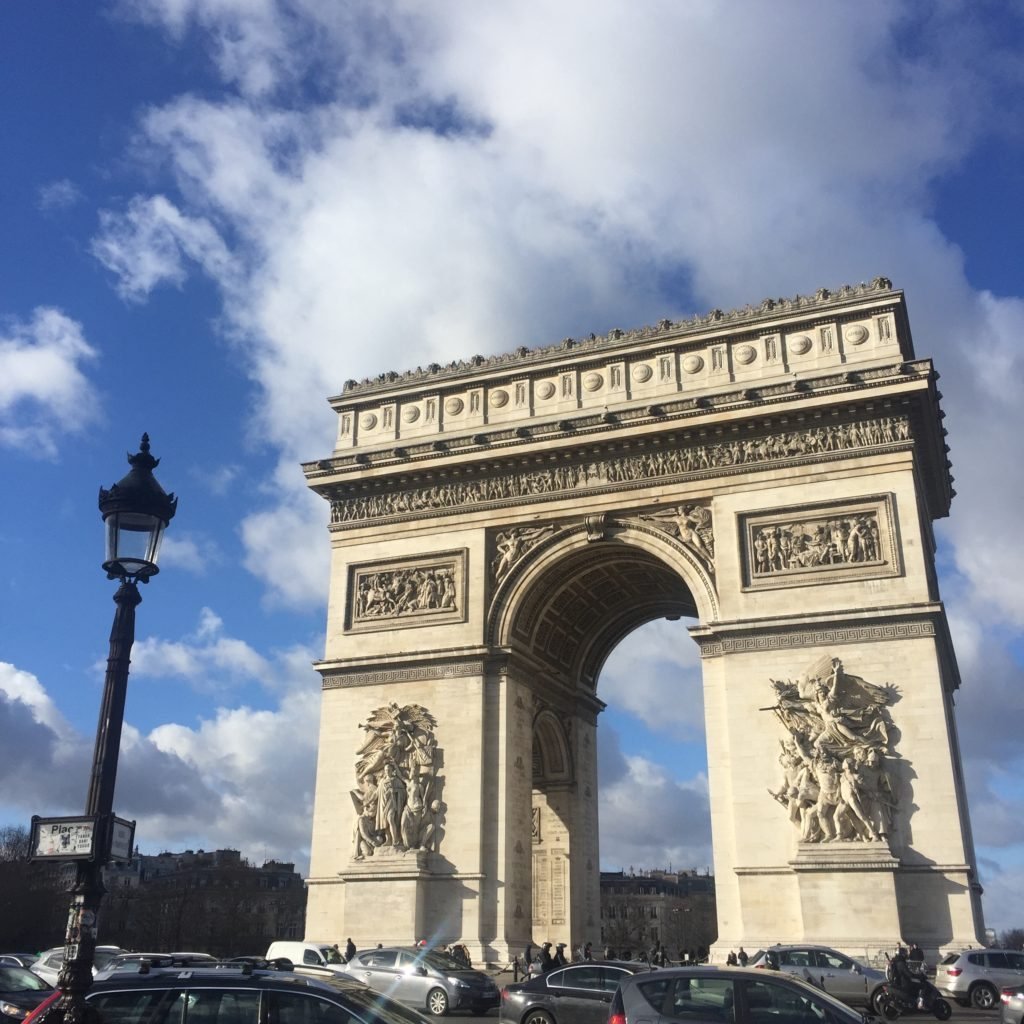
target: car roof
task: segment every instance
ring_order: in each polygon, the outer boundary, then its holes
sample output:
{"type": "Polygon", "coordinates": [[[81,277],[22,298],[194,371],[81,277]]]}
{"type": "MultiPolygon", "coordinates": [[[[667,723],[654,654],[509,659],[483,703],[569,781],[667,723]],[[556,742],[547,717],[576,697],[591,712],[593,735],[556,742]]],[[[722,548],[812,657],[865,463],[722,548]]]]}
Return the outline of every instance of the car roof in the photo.
{"type": "Polygon", "coordinates": [[[203,962],[190,965],[163,965],[158,963],[136,972],[118,972],[116,976],[92,982],[92,991],[112,991],[126,986],[159,988],[185,980],[192,987],[265,987],[275,985],[296,988],[307,988],[333,992],[366,988],[358,979],[340,977],[335,973],[283,968],[255,968],[247,964],[217,962],[213,964],[203,962]]]}

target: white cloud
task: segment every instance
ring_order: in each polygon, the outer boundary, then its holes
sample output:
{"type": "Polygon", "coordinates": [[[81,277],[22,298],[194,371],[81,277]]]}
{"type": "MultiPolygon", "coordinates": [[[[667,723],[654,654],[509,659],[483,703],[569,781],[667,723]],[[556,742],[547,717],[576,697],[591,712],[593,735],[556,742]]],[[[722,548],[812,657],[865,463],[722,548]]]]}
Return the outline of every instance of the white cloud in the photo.
{"type": "Polygon", "coordinates": [[[68,179],[59,179],[40,186],[37,195],[38,207],[45,212],[67,209],[81,201],[82,196],[78,186],[68,179]]]}
{"type": "Polygon", "coordinates": [[[82,366],[96,358],[96,351],[87,343],[81,325],[55,308],[39,307],[34,310],[30,320],[25,321],[9,318],[0,322],[0,444],[47,457],[56,456],[59,435],[82,432],[97,419],[98,403],[93,386],[83,372],[82,366]]]}
{"type": "Polygon", "coordinates": [[[161,543],[160,562],[161,568],[169,566],[202,575],[206,573],[211,566],[215,566],[222,561],[222,555],[216,543],[209,539],[186,534],[175,533],[174,535],[165,535],[161,543]]]}
{"type": "Polygon", "coordinates": [[[311,648],[300,647],[272,652],[270,656],[260,653],[245,641],[225,634],[223,620],[209,608],[202,608],[196,631],[180,640],[167,640],[148,636],[135,643],[132,654],[132,673],[135,678],[179,678],[187,680],[194,689],[204,693],[221,695],[250,683],[257,683],[270,691],[279,691],[286,681],[295,677],[299,665],[304,665],[308,679],[316,678],[311,665],[315,655],[311,648]]]}

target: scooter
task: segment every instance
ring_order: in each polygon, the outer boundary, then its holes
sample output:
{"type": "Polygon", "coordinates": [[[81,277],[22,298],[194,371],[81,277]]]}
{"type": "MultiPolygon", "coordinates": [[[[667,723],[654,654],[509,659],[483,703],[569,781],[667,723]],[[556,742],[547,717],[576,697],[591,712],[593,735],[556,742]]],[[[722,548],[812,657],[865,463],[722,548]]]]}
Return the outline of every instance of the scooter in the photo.
{"type": "Polygon", "coordinates": [[[912,1002],[898,989],[888,982],[884,983],[875,1001],[876,1006],[887,1020],[893,1021],[906,1014],[921,1013],[929,1013],[942,1022],[948,1020],[952,1014],[951,1004],[940,994],[938,989],[925,978],[921,977],[919,983],[919,994],[916,1002],[912,1002]]]}

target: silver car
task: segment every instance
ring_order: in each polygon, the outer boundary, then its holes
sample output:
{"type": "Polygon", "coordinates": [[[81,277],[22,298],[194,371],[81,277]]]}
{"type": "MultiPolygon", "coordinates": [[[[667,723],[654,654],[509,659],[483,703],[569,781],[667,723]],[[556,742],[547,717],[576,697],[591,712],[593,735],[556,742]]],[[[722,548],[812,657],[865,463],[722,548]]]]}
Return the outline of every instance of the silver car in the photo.
{"type": "MultiPolygon", "coordinates": [[[[37,960],[30,966],[31,970],[53,986],[57,985],[60,971],[64,963],[65,946],[58,946],[42,952],[37,960]]],[[[120,947],[111,945],[99,945],[95,947],[93,969],[93,975],[104,968],[113,957],[126,951],[120,947]]]]}
{"type": "Polygon", "coordinates": [[[359,952],[346,965],[347,973],[368,985],[371,989],[417,1008],[425,1008],[431,1015],[444,1016],[449,1010],[470,1008],[479,1016],[500,1003],[500,994],[493,980],[482,972],[466,968],[464,964],[439,951],[420,948],[392,947],[359,952]]]}
{"type": "Polygon", "coordinates": [[[864,1024],[863,1015],[819,989],[792,975],[777,971],[703,965],[698,967],[660,969],[649,973],[630,976],[620,981],[611,1003],[607,1024],[772,1024],[864,1024]]]}
{"type": "MultiPolygon", "coordinates": [[[[881,1012],[876,1002],[886,981],[885,973],[827,946],[807,944],[776,945],[771,949],[779,954],[780,971],[800,977],[850,1005],[867,1006],[877,1012],[881,1012]]],[[[750,962],[751,967],[764,967],[767,951],[759,951],[750,962]]]]}
{"type": "Polygon", "coordinates": [[[992,1009],[999,1002],[1001,988],[1024,985],[1024,954],[1007,950],[974,949],[947,955],[936,969],[935,984],[945,994],[956,1000],[961,1006],[972,1005],[981,1009],[992,1009]]]}

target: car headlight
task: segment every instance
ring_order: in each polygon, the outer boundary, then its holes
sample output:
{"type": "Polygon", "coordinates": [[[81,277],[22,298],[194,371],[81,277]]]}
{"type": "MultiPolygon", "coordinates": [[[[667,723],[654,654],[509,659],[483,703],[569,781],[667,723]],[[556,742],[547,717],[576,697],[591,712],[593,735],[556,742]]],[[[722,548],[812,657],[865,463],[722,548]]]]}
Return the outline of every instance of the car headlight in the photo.
{"type": "Polygon", "coordinates": [[[29,1011],[22,1007],[6,1001],[0,1000],[0,1013],[12,1018],[19,1019],[26,1017],[29,1011]]]}
{"type": "Polygon", "coordinates": [[[454,984],[458,988],[463,989],[467,989],[471,987],[469,984],[462,980],[453,978],[447,979],[454,984]]]}

